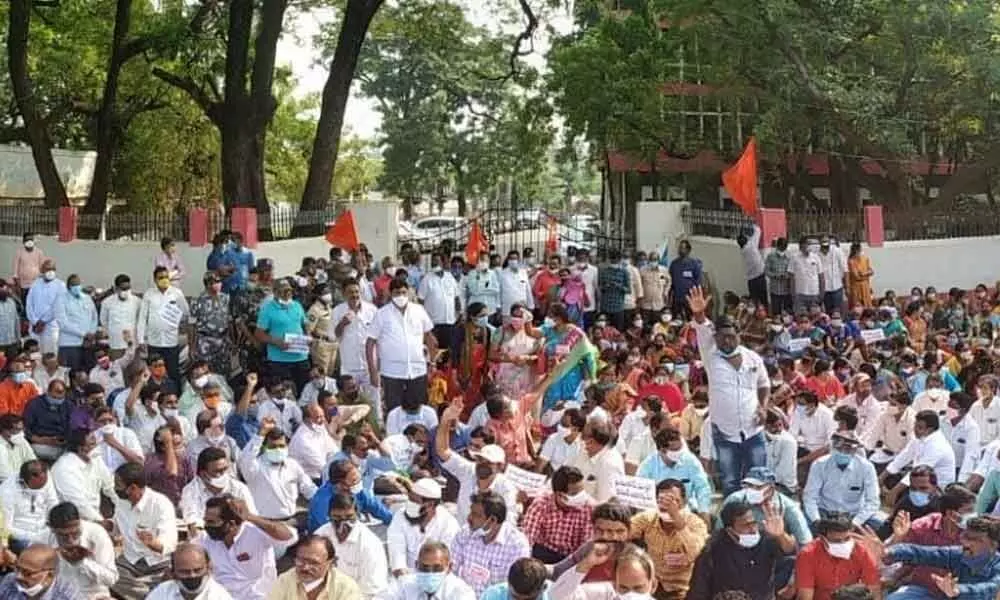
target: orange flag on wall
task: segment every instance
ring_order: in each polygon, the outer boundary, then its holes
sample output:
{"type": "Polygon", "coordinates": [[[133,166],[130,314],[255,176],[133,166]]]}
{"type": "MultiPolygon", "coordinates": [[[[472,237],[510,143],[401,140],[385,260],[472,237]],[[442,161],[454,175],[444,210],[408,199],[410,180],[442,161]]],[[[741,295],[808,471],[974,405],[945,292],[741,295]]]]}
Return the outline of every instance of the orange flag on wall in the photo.
{"type": "Polygon", "coordinates": [[[558,250],[558,223],[554,217],[549,217],[548,222],[548,233],[545,245],[545,250],[547,254],[555,254],[558,250]]]}
{"type": "Polygon", "coordinates": [[[465,256],[468,264],[473,265],[477,263],[480,253],[488,252],[489,247],[488,242],[477,220],[473,220],[465,250],[465,256]]]}
{"type": "Polygon", "coordinates": [[[352,211],[348,210],[338,218],[329,227],[325,235],[326,240],[333,246],[349,251],[355,251],[359,249],[360,245],[357,230],[352,211]]]}
{"type": "Polygon", "coordinates": [[[758,209],[757,196],[758,191],[757,162],[757,150],[755,137],[751,137],[747,144],[743,153],[739,160],[722,174],[722,180],[724,188],[732,198],[733,202],[742,208],[744,213],[752,217],[756,215],[758,209]]]}

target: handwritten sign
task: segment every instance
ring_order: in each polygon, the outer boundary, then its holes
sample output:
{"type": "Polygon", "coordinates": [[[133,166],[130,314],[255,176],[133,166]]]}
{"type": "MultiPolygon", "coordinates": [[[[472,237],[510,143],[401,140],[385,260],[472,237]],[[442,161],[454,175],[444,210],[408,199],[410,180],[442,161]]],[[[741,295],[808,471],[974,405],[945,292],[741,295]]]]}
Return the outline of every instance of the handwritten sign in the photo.
{"type": "Polygon", "coordinates": [[[789,341],[788,348],[790,352],[800,352],[805,350],[809,345],[811,340],[807,336],[802,338],[794,338],[789,341]]]}
{"type": "Polygon", "coordinates": [[[161,320],[162,320],[171,328],[177,328],[180,324],[183,314],[183,310],[174,302],[164,302],[160,307],[158,314],[161,320]]]}
{"type": "Polygon", "coordinates": [[[288,346],[285,351],[295,353],[308,354],[311,340],[309,336],[294,334],[285,334],[284,340],[288,346]]]}
{"type": "Polygon", "coordinates": [[[508,465],[505,472],[506,478],[519,490],[524,492],[529,496],[533,496],[541,494],[545,492],[547,488],[546,482],[548,478],[543,474],[531,472],[512,465],[508,465]]]}
{"type": "Polygon", "coordinates": [[[877,328],[878,329],[865,330],[861,331],[861,336],[864,343],[868,345],[885,340],[885,335],[883,329],[877,328]]]}
{"type": "Polygon", "coordinates": [[[657,509],[656,494],[656,482],[650,479],[620,475],[612,480],[614,494],[620,503],[642,510],[657,509]]]}

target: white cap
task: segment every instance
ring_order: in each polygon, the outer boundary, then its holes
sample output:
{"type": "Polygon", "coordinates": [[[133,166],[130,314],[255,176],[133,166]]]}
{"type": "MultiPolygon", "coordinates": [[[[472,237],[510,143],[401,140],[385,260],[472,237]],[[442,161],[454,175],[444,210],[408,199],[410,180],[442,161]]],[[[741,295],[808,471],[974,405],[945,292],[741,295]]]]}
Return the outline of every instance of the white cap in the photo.
{"type": "Polygon", "coordinates": [[[493,444],[488,444],[478,451],[471,451],[470,454],[473,458],[481,458],[490,463],[495,464],[502,464],[506,462],[505,452],[500,446],[493,444]]]}
{"type": "Polygon", "coordinates": [[[440,484],[433,479],[429,478],[421,478],[414,482],[412,486],[412,492],[416,495],[422,498],[438,500],[442,499],[442,492],[440,484]]]}

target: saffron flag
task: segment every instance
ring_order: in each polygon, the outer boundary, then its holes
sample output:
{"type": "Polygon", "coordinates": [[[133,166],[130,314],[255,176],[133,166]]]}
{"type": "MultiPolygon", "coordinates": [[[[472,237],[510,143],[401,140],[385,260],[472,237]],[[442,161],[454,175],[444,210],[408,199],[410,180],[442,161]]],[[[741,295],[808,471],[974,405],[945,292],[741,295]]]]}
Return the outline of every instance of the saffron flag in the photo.
{"type": "Polygon", "coordinates": [[[555,254],[558,250],[558,223],[554,217],[548,217],[548,229],[545,247],[546,254],[555,254]]]}
{"type": "Polygon", "coordinates": [[[465,250],[465,257],[468,264],[473,265],[477,263],[480,253],[488,252],[489,247],[488,242],[477,220],[473,220],[465,250]]]}
{"type": "Polygon", "coordinates": [[[352,252],[358,250],[360,246],[357,230],[352,211],[348,210],[338,218],[329,227],[325,235],[326,240],[333,246],[352,252]]]}
{"type": "Polygon", "coordinates": [[[747,144],[743,153],[739,160],[722,174],[722,181],[725,189],[732,198],[733,202],[739,206],[746,215],[754,217],[758,210],[757,201],[758,184],[757,169],[757,150],[755,138],[751,137],[747,144]]]}

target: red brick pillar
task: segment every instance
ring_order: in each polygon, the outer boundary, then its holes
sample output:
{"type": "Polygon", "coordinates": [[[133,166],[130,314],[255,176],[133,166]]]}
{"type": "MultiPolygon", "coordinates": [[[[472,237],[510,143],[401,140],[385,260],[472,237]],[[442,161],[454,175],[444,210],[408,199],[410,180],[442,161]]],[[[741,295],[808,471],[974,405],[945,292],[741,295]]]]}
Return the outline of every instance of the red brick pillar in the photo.
{"type": "Polygon", "coordinates": [[[69,206],[58,208],[58,242],[67,242],[74,241],[77,237],[77,229],[79,219],[76,207],[69,206]]]}
{"type": "Polygon", "coordinates": [[[231,210],[231,231],[238,232],[243,236],[244,246],[250,248],[256,248],[258,243],[258,236],[257,213],[255,208],[251,207],[236,207],[231,210]]]}
{"type": "Polygon", "coordinates": [[[864,207],[864,213],[866,240],[869,247],[882,247],[884,243],[884,231],[883,210],[882,206],[876,205],[864,207]]]}
{"type": "Polygon", "coordinates": [[[202,247],[208,245],[208,211],[203,208],[191,208],[188,216],[189,224],[189,238],[188,242],[191,247],[202,247]]]}
{"type": "Polygon", "coordinates": [[[787,223],[785,210],[780,208],[761,208],[759,212],[758,221],[758,225],[761,230],[761,235],[760,244],[761,248],[769,248],[774,240],[780,238],[787,238],[787,223]]]}

